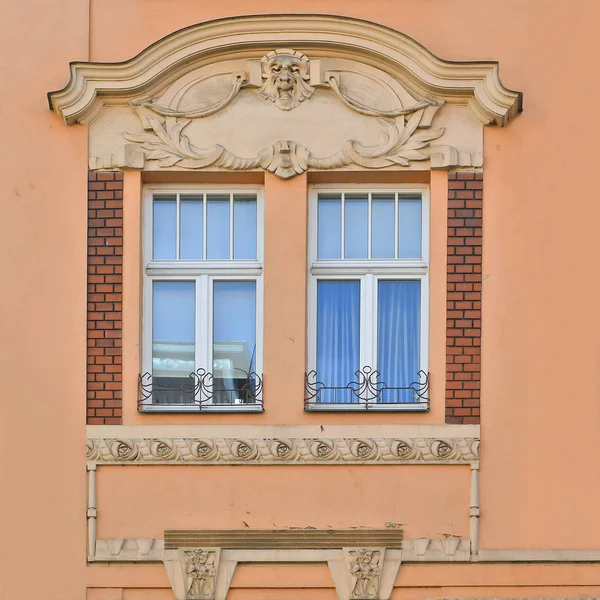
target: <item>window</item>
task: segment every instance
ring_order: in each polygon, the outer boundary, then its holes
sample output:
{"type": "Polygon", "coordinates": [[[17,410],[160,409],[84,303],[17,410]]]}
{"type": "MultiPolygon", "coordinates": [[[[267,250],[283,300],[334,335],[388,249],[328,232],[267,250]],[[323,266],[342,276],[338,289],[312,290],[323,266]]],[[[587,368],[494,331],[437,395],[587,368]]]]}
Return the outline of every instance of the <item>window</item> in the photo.
{"type": "Polygon", "coordinates": [[[335,190],[321,187],[313,189],[310,208],[309,352],[306,397],[306,410],[424,410],[428,409],[427,344],[428,290],[428,197],[426,187],[335,190]]]}
{"type": "Polygon", "coordinates": [[[261,190],[248,188],[207,190],[197,188],[175,191],[170,188],[157,186],[146,191],[144,211],[144,250],[143,373],[140,377],[140,410],[252,411],[262,410],[262,284],[263,224],[261,190]]]}

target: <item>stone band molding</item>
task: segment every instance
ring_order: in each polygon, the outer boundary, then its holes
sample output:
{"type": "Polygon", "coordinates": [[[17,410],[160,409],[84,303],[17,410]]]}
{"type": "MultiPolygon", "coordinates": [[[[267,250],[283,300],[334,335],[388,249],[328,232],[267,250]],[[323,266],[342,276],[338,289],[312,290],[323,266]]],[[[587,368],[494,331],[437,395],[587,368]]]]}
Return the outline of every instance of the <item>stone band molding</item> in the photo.
{"type": "Polygon", "coordinates": [[[90,438],[87,442],[87,460],[96,464],[174,464],[178,465],[205,464],[258,465],[281,464],[297,465],[306,464],[432,464],[439,465],[476,463],[479,459],[479,438],[473,438],[298,438],[210,438],[206,437],[188,438],[109,438],[90,438]]]}
{"type": "MultiPolygon", "coordinates": [[[[402,563],[424,562],[431,563],[461,562],[512,563],[600,563],[600,550],[565,549],[551,550],[480,550],[476,557],[471,557],[469,540],[451,536],[444,538],[432,539],[426,538],[404,539],[402,543],[402,563]]],[[[163,539],[141,538],[100,538],[96,540],[95,554],[87,558],[91,562],[140,563],[162,563],[164,555],[164,543],[163,539]]]]}

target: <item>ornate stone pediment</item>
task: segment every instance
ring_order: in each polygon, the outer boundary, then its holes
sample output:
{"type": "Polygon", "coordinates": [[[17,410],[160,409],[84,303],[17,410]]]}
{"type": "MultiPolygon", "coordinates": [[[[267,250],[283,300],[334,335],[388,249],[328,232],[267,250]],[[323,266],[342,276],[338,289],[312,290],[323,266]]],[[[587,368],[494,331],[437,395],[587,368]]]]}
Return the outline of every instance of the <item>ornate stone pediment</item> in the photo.
{"type": "Polygon", "coordinates": [[[128,62],[111,65],[73,64],[71,81],[65,89],[49,95],[52,107],[70,123],[90,123],[90,168],[142,168],[146,170],[221,170],[230,171],[267,170],[287,179],[308,170],[371,169],[419,169],[481,166],[483,161],[483,124],[504,124],[520,110],[521,96],[501,86],[495,63],[444,63],[406,36],[364,21],[334,17],[304,15],[251,17],[207,23],[172,34],[128,62]]]}

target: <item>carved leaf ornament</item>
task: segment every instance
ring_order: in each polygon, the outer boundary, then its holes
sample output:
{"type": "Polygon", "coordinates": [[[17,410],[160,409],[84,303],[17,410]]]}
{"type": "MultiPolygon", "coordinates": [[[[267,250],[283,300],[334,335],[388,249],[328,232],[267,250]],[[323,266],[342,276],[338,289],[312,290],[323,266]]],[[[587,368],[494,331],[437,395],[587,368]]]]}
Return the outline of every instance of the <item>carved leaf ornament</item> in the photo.
{"type": "Polygon", "coordinates": [[[340,151],[327,157],[313,157],[308,149],[292,141],[285,140],[263,149],[255,157],[247,158],[237,157],[218,144],[205,148],[195,148],[183,131],[192,120],[173,117],[148,117],[153,133],[125,134],[125,139],[141,144],[147,160],[157,160],[160,167],[178,166],[191,169],[199,169],[212,166],[235,171],[251,170],[260,167],[286,179],[302,173],[308,169],[330,170],[354,164],[367,168],[380,168],[394,165],[409,166],[411,161],[429,160],[431,154],[427,152],[430,142],[442,136],[445,130],[441,128],[415,133],[423,114],[423,108],[412,115],[406,124],[389,119],[377,119],[382,128],[379,145],[366,147],[356,140],[349,140],[340,151]]]}
{"type": "MultiPolygon", "coordinates": [[[[373,108],[348,96],[339,85],[344,72],[329,73],[319,86],[330,91],[349,109],[361,115],[374,119],[380,129],[379,142],[373,146],[368,146],[355,139],[348,140],[339,151],[324,157],[314,156],[310,149],[292,140],[281,140],[262,149],[253,157],[238,157],[218,143],[205,148],[194,145],[184,131],[193,120],[209,117],[229,105],[241,90],[258,86],[247,73],[232,73],[231,89],[222,101],[200,108],[195,107],[186,111],[170,106],[161,106],[156,99],[131,101],[131,105],[138,113],[146,129],[144,134],[123,134],[127,140],[140,145],[146,160],[155,161],[160,168],[178,167],[188,169],[200,169],[212,167],[236,171],[265,169],[286,180],[309,169],[328,170],[352,166],[375,169],[393,166],[409,167],[413,161],[429,161],[434,153],[447,157],[445,163],[463,164],[466,155],[470,163],[471,157],[446,146],[431,146],[431,142],[440,138],[444,133],[444,128],[429,128],[433,113],[443,105],[442,100],[422,99],[410,106],[389,110],[373,108]],[[426,119],[425,112],[430,111],[426,119]]],[[[261,82],[256,91],[259,97],[284,111],[290,111],[313,96],[314,88],[308,83],[309,60],[303,53],[289,49],[281,49],[268,53],[261,61],[261,82]]]]}

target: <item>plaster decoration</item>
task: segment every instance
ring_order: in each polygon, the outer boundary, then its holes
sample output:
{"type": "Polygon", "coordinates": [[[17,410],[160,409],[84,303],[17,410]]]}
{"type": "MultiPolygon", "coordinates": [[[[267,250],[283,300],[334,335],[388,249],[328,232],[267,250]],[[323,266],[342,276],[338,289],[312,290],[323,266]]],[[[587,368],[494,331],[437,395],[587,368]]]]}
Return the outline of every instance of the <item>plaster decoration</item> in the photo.
{"type": "Polygon", "coordinates": [[[214,598],[216,576],[217,572],[219,550],[211,550],[195,548],[190,550],[182,550],[185,565],[186,583],[186,599],[191,600],[211,599],[214,598]]]}
{"type": "MultiPolygon", "coordinates": [[[[483,155],[465,153],[448,146],[431,146],[431,142],[441,137],[445,130],[440,128],[416,133],[425,112],[422,107],[405,123],[387,119],[378,119],[380,130],[380,142],[374,146],[367,146],[356,140],[348,140],[340,150],[328,156],[322,157],[313,156],[310,150],[293,140],[280,140],[262,149],[254,157],[238,157],[219,144],[204,148],[195,147],[183,131],[192,121],[185,119],[149,117],[148,122],[152,131],[140,134],[124,133],[124,139],[139,144],[146,160],[156,161],[160,168],[177,166],[188,169],[200,169],[211,167],[234,171],[244,171],[262,168],[286,180],[310,169],[329,170],[353,166],[374,169],[397,166],[408,167],[414,161],[431,161],[431,166],[437,168],[464,167],[480,167],[483,163],[483,155]]],[[[92,166],[98,162],[89,162],[92,166]]]]}
{"type": "Polygon", "coordinates": [[[70,123],[90,123],[89,148],[91,169],[134,168],[148,170],[203,169],[233,171],[266,170],[286,180],[309,170],[480,168],[483,162],[483,124],[504,124],[521,110],[521,95],[501,86],[496,63],[454,63],[441,61],[408,37],[372,23],[339,17],[302,15],[267,15],[216,21],[185,29],[156,43],[128,62],[113,64],[72,63],[70,83],[64,89],[49,94],[50,105],[70,123]]]}
{"type": "MultiPolygon", "coordinates": [[[[102,109],[103,105],[117,104],[141,97],[153,97],[163,89],[166,82],[186,74],[200,66],[237,57],[256,59],[256,47],[265,49],[302,47],[306,55],[327,57],[345,56],[354,61],[377,65],[404,82],[418,96],[435,98],[460,105],[468,105],[471,111],[482,124],[493,123],[503,126],[521,110],[522,95],[503,86],[499,79],[497,62],[453,62],[440,59],[406,35],[372,22],[334,15],[291,15],[256,15],[210,21],[180,30],[154,43],[135,57],[125,62],[112,64],[73,62],[70,67],[71,77],[64,89],[48,93],[50,107],[61,115],[68,124],[90,122],[102,109]]],[[[289,69],[291,57],[286,57],[289,69]]]]}
{"type": "Polygon", "coordinates": [[[87,443],[87,459],[90,464],[288,464],[473,464],[477,465],[479,460],[479,439],[458,437],[446,438],[270,438],[206,438],[163,437],[159,438],[90,438],[87,443]]]}
{"type": "Polygon", "coordinates": [[[144,152],[140,150],[139,146],[135,144],[125,144],[115,152],[98,157],[90,157],[89,162],[89,170],[133,169],[143,169],[145,162],[144,152]]]}
{"type": "MultiPolygon", "coordinates": [[[[231,88],[226,97],[220,101],[208,106],[201,106],[192,110],[179,110],[168,107],[164,107],[157,103],[157,99],[134,100],[129,103],[134,108],[143,107],[163,116],[191,118],[205,118],[222,110],[228,106],[238,94],[241,88],[248,81],[248,74],[244,71],[231,73],[231,88]]],[[[199,81],[196,80],[191,83],[194,84],[199,81]]]]}
{"type": "Polygon", "coordinates": [[[233,569],[228,569],[226,564],[221,563],[221,548],[187,547],[174,550],[164,550],[163,561],[176,600],[224,600],[233,574],[233,569]],[[218,584],[225,585],[225,593],[219,593],[218,584]]]}
{"type": "Polygon", "coordinates": [[[310,78],[309,73],[309,58],[301,52],[289,49],[279,49],[270,52],[261,59],[262,75],[264,82],[258,92],[261,97],[273,103],[282,110],[290,110],[296,107],[306,99],[310,98],[315,89],[308,83],[310,78]]]}
{"type": "Polygon", "coordinates": [[[354,600],[369,600],[378,598],[382,566],[385,552],[385,548],[364,548],[360,549],[345,549],[345,554],[348,566],[350,581],[351,598],[354,600]]]}
{"type": "Polygon", "coordinates": [[[88,556],[88,561],[93,562],[149,562],[154,563],[163,561],[164,553],[164,545],[163,540],[148,538],[125,538],[119,540],[119,546],[117,547],[114,539],[96,539],[94,552],[88,556]]]}

